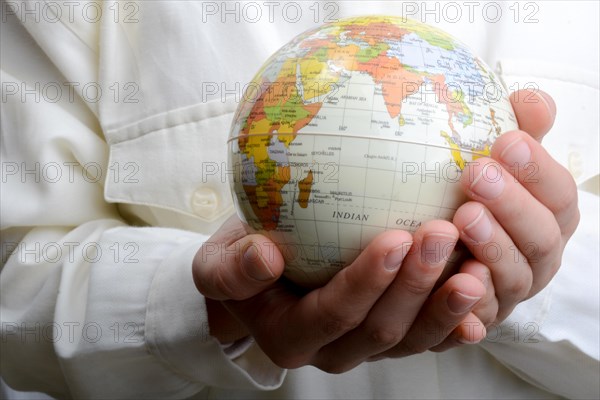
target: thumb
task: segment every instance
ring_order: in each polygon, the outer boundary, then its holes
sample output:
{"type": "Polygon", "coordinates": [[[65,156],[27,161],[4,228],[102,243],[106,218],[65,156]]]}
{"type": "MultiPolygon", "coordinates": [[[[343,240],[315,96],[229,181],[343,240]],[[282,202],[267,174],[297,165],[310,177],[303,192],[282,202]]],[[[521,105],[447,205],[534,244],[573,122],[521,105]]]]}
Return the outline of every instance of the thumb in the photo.
{"type": "Polygon", "coordinates": [[[233,229],[229,232],[222,232],[229,229],[228,223],[221,227],[220,231],[203,244],[194,257],[192,268],[194,282],[198,290],[206,297],[216,300],[242,300],[254,296],[273,284],[282,274],[284,267],[283,257],[273,242],[259,234],[245,235],[229,244],[232,235],[239,234],[240,229],[233,229]],[[226,237],[230,240],[220,240],[226,237]]]}
{"type": "Polygon", "coordinates": [[[543,137],[547,134],[553,125],[556,115],[556,104],[550,95],[538,89],[524,89],[511,93],[510,98],[518,123],[520,129],[526,132],[541,143],[543,137]]]}

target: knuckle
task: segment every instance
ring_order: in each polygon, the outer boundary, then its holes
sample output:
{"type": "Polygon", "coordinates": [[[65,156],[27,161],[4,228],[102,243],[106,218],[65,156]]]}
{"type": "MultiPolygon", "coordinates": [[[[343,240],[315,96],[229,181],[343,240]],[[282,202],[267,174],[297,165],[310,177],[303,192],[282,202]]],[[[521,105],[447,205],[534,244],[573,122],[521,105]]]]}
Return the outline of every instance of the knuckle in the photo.
{"type": "Polygon", "coordinates": [[[391,282],[391,280],[384,280],[386,281],[376,279],[371,282],[372,281],[368,281],[368,287],[369,293],[383,293],[388,287],[391,282]]]}
{"type": "Polygon", "coordinates": [[[322,334],[329,338],[339,336],[339,335],[354,329],[362,323],[363,316],[357,312],[353,312],[346,307],[340,307],[328,301],[321,296],[318,296],[316,309],[320,310],[321,315],[319,325],[322,334]]]}
{"type": "Polygon", "coordinates": [[[561,259],[557,258],[543,267],[546,269],[544,276],[539,278],[531,284],[532,286],[524,300],[526,300],[532,297],[541,291],[549,282],[552,278],[557,273],[561,266],[561,259]]]}
{"type": "Polygon", "coordinates": [[[513,203],[511,202],[507,202],[507,204],[503,204],[503,207],[505,207],[507,211],[507,214],[511,216],[515,221],[519,220],[523,220],[523,219],[528,211],[525,207],[523,207],[521,202],[517,201],[513,203]]]}
{"type": "MultiPolygon", "coordinates": [[[[555,214],[560,213],[568,209],[577,205],[578,198],[577,189],[576,185],[573,179],[569,179],[569,182],[564,190],[561,191],[561,194],[552,205],[551,209],[555,214]]],[[[570,174],[568,171],[565,173],[570,174]]]]}
{"type": "Polygon", "coordinates": [[[324,333],[329,337],[338,335],[352,330],[358,327],[362,321],[359,316],[351,315],[343,315],[331,310],[326,310],[324,316],[324,320],[326,322],[322,325],[324,333]]]}
{"type": "Polygon", "coordinates": [[[374,344],[379,348],[388,348],[393,346],[397,344],[403,338],[402,332],[392,329],[387,329],[382,327],[378,327],[378,328],[371,330],[368,335],[370,342],[374,344]]]}
{"type": "Polygon", "coordinates": [[[402,279],[400,282],[402,287],[406,292],[415,296],[422,296],[427,295],[430,293],[433,284],[429,281],[425,279],[421,278],[412,278],[410,279],[402,279]]]}
{"type": "Polygon", "coordinates": [[[526,298],[530,290],[532,281],[531,277],[528,279],[516,279],[509,283],[503,292],[504,292],[504,298],[511,301],[511,302],[515,300],[518,302],[526,298]]]}
{"type": "Polygon", "coordinates": [[[419,354],[423,353],[429,349],[429,346],[425,345],[425,343],[420,343],[418,344],[412,343],[408,345],[407,350],[408,348],[410,352],[411,350],[411,354],[419,354]]]}
{"type": "Polygon", "coordinates": [[[560,253],[562,241],[562,234],[558,226],[556,224],[552,229],[548,230],[544,236],[545,239],[530,243],[530,249],[525,249],[525,252],[530,254],[525,254],[530,264],[535,264],[550,258],[555,258],[560,253]]]}
{"type": "Polygon", "coordinates": [[[225,232],[222,239],[225,246],[229,246],[248,234],[242,224],[235,224],[231,229],[225,232]]]}
{"type": "Polygon", "coordinates": [[[380,293],[384,291],[390,283],[390,279],[381,279],[380,276],[374,273],[368,277],[358,273],[358,269],[350,268],[346,268],[342,270],[344,282],[351,291],[366,293],[380,293]]]}
{"type": "Polygon", "coordinates": [[[556,260],[550,263],[549,267],[550,275],[551,277],[555,275],[557,273],[561,266],[562,262],[561,258],[557,258],[556,260]]]}

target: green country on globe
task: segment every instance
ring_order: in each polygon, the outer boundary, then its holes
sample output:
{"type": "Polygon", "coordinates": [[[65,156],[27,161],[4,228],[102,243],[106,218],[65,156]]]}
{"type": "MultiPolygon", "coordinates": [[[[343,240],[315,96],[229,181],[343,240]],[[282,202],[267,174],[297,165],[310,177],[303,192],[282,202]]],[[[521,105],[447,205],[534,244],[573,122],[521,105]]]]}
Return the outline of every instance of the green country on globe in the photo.
{"type": "Polygon", "coordinates": [[[457,182],[466,163],[490,154],[491,145],[501,133],[518,128],[506,91],[490,68],[463,44],[442,30],[406,18],[387,16],[367,16],[340,20],[301,34],[271,56],[249,84],[234,117],[229,138],[229,168],[235,171],[230,181],[237,210],[249,231],[264,234],[278,246],[286,261],[285,276],[297,284],[312,287],[323,285],[338,271],[351,263],[376,235],[391,229],[414,231],[425,221],[435,219],[451,220],[456,210],[466,199],[457,182]]]}

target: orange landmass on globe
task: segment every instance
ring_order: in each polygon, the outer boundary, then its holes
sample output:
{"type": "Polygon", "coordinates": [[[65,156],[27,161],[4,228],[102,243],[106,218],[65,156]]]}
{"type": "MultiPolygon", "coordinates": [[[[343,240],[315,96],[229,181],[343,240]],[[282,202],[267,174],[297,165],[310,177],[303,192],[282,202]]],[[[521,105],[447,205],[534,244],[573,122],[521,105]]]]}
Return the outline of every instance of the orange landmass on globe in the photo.
{"type": "Polygon", "coordinates": [[[255,183],[251,185],[245,184],[243,188],[255,214],[265,230],[272,230],[276,228],[279,221],[280,211],[283,201],[280,191],[290,180],[290,167],[278,164],[270,158],[268,150],[272,140],[272,134],[277,134],[277,140],[284,144],[287,148],[295,138],[298,131],[308,124],[318,112],[323,104],[319,102],[305,104],[299,93],[296,84],[296,69],[298,65],[294,59],[285,62],[284,66],[280,71],[277,79],[269,85],[267,89],[262,92],[251,109],[238,139],[239,148],[253,163],[256,169],[254,173],[255,183]]]}
{"type": "Polygon", "coordinates": [[[306,177],[298,182],[299,193],[298,198],[298,204],[303,208],[307,208],[309,199],[311,192],[313,181],[313,173],[310,169],[306,177]]]}
{"type": "Polygon", "coordinates": [[[404,68],[397,58],[384,55],[380,55],[364,63],[358,63],[356,68],[360,71],[364,71],[371,75],[374,81],[382,86],[382,93],[388,113],[393,118],[399,117],[401,110],[402,102],[411,95],[419,91],[420,86],[425,82],[423,76],[404,68]]]}

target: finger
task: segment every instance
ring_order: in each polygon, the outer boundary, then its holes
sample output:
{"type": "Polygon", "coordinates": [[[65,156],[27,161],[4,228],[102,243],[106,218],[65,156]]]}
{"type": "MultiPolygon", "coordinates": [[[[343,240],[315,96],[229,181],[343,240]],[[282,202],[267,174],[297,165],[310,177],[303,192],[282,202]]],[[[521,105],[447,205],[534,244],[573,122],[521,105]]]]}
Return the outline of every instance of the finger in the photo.
{"type": "Polygon", "coordinates": [[[477,343],[485,337],[485,328],[495,323],[499,308],[490,271],[484,264],[474,259],[469,259],[461,265],[460,272],[468,274],[478,279],[486,287],[486,293],[476,306],[442,343],[429,350],[436,352],[442,352],[451,348],[467,344],[477,343]]]}
{"type": "Polygon", "coordinates": [[[426,303],[415,321],[402,341],[398,345],[380,354],[389,357],[403,357],[423,352],[441,343],[467,316],[485,294],[485,288],[479,280],[471,275],[459,273],[453,276],[447,281],[430,298],[426,303]]]}
{"type": "MultiPolygon", "coordinates": [[[[564,247],[562,233],[554,214],[506,171],[500,164],[489,158],[481,158],[470,164],[461,178],[461,182],[467,195],[473,199],[484,204],[510,237],[512,242],[527,259],[527,262],[534,272],[534,286],[529,294],[534,294],[545,285],[558,269],[564,247]]],[[[505,248],[506,243],[500,243],[500,249],[505,248]]],[[[487,264],[485,259],[478,259],[487,264]]],[[[489,241],[488,237],[482,240],[489,241]]]]}
{"type": "Polygon", "coordinates": [[[579,221],[579,211],[577,205],[577,188],[570,172],[553,159],[543,147],[523,131],[513,131],[501,136],[494,145],[491,154],[493,158],[501,163],[514,177],[526,189],[541,203],[552,211],[565,237],[565,241],[573,234],[579,221]]]}
{"type": "Polygon", "coordinates": [[[454,225],[446,221],[430,221],[423,224],[413,237],[414,242],[394,281],[371,309],[368,315],[360,326],[321,349],[315,362],[317,367],[331,370],[335,366],[337,372],[343,372],[351,369],[369,357],[384,351],[395,345],[403,338],[440,276],[458,238],[458,231],[454,225]]]}
{"type": "Polygon", "coordinates": [[[284,266],[283,258],[273,242],[260,234],[246,235],[240,222],[230,219],[206,242],[202,246],[196,254],[192,264],[194,282],[199,291],[205,296],[214,300],[241,299],[246,299],[255,295],[274,283],[282,274],[284,266]]]}
{"type": "Polygon", "coordinates": [[[478,303],[472,312],[483,324],[484,326],[488,326],[496,322],[499,309],[499,304],[497,299],[493,282],[491,272],[487,266],[475,259],[469,259],[463,263],[459,272],[468,274],[478,279],[484,286],[486,290],[486,294],[478,303]]]}
{"type": "Polygon", "coordinates": [[[358,326],[366,316],[371,308],[394,279],[403,260],[412,245],[412,236],[406,231],[387,231],[376,237],[351,265],[338,272],[327,285],[312,291],[295,301],[290,301],[282,297],[281,293],[268,290],[247,301],[236,304],[228,302],[227,307],[232,309],[236,316],[252,325],[252,321],[266,318],[277,330],[278,341],[272,340],[273,333],[251,332],[260,346],[277,365],[287,368],[296,368],[313,362],[315,355],[320,348],[358,326]]]}
{"type": "Polygon", "coordinates": [[[455,330],[458,338],[457,341],[462,344],[474,344],[478,343],[486,337],[487,332],[486,328],[484,324],[477,316],[473,311],[467,315],[455,330]]]}
{"type": "MultiPolygon", "coordinates": [[[[515,245],[508,234],[489,211],[480,202],[469,202],[458,208],[453,221],[461,233],[461,239],[475,258],[481,263],[485,265],[489,271],[498,302],[497,318],[504,319],[518,303],[529,295],[533,279],[533,273],[527,259],[515,245]]],[[[475,268],[472,264],[469,268],[475,268]]]]}
{"type": "Polygon", "coordinates": [[[542,138],[546,135],[553,125],[556,114],[556,106],[554,101],[550,95],[538,89],[524,89],[513,92],[509,97],[514,110],[518,123],[520,129],[528,133],[535,139],[541,142],[542,138]]]}
{"type": "Polygon", "coordinates": [[[467,344],[473,344],[478,343],[485,338],[487,332],[484,323],[478,318],[474,312],[470,312],[461,322],[443,342],[429,349],[430,351],[437,352],[443,352],[455,347],[458,347],[467,344]]]}

